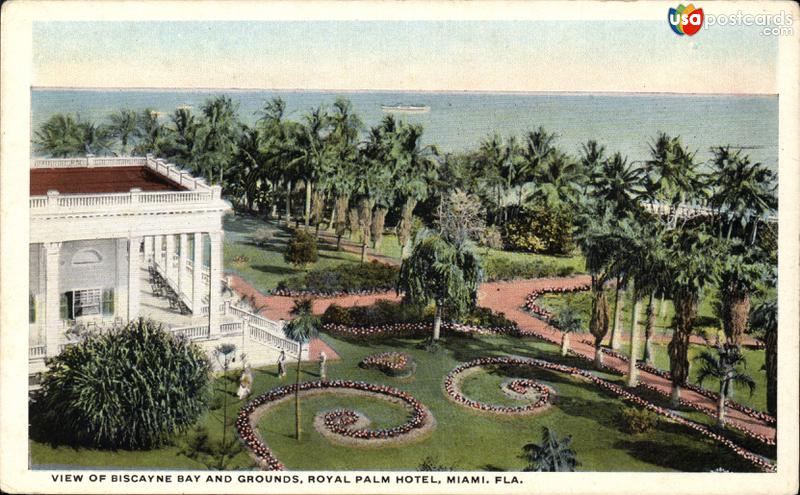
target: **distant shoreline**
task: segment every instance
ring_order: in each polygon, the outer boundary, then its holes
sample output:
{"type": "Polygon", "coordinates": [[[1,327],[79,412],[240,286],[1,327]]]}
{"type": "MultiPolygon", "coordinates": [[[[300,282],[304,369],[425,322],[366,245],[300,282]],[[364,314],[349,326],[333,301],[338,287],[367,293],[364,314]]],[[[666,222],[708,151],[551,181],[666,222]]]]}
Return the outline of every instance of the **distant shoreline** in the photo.
{"type": "Polygon", "coordinates": [[[66,91],[109,92],[113,91],[128,92],[181,92],[185,93],[230,92],[252,93],[261,92],[306,93],[349,93],[353,94],[376,93],[395,94],[399,93],[418,94],[497,94],[520,95],[599,96],[640,96],[721,97],[777,97],[778,93],[702,93],[660,92],[590,91],[519,91],[499,90],[495,91],[487,90],[419,90],[387,89],[325,89],[319,88],[313,89],[291,88],[184,88],[140,87],[80,87],[58,86],[31,86],[31,91],[66,91]]]}

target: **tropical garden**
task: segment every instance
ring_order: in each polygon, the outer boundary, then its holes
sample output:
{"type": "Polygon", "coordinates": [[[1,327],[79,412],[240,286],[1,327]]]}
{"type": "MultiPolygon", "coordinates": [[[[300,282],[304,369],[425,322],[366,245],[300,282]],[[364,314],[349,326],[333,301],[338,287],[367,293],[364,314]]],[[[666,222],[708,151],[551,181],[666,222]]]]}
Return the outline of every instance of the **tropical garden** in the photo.
{"type": "MultiPolygon", "coordinates": [[[[750,471],[774,469],[777,380],[777,174],[734,146],[717,147],[705,162],[681,138],[663,133],[653,136],[648,157],[634,161],[591,140],[573,153],[560,147],[557,134],[539,127],[522,136],[490,135],[469,152],[445,153],[423,142],[423,128],[389,114],[368,128],[345,98],[311,109],[299,119],[290,119],[280,97],[265,102],[254,125],[243,124],[234,100],[221,96],[207,101],[196,114],[184,107],[165,117],[152,110],[118,110],[100,124],[57,114],[35,130],[34,148],[47,156],[155,154],[219,185],[236,212],[226,219],[225,268],[266,296],[265,315],[279,298],[295,299],[286,336],[304,345],[320,338],[339,355],[322,374],[317,363],[296,362],[279,373],[275,366],[252,370],[252,399],[239,399],[228,388],[239,372],[215,373],[197,363],[207,383],[179,394],[182,401],[169,424],[154,423],[155,438],[109,442],[109,435],[135,435],[105,418],[124,410],[98,407],[70,421],[81,432],[67,439],[37,427],[31,445],[33,464],[204,468],[609,471],[750,471]],[[749,431],[735,416],[754,418],[764,427],[749,431]],[[346,296],[361,296],[362,303],[338,303],[346,296]],[[315,313],[314,298],[326,303],[315,313]]],[[[34,405],[51,404],[60,388],[79,395],[82,384],[64,371],[81,355],[77,351],[59,356],[34,405]]],[[[142,379],[129,387],[159,387],[162,361],[143,366],[142,379]]],[[[71,419],[69,408],[87,405],[73,397],[53,413],[71,419]]],[[[158,337],[147,342],[161,347],[170,339],[158,337]]],[[[86,346],[114,346],[88,338],[86,346]]],[[[98,359],[86,349],[83,360],[98,359]]]]}

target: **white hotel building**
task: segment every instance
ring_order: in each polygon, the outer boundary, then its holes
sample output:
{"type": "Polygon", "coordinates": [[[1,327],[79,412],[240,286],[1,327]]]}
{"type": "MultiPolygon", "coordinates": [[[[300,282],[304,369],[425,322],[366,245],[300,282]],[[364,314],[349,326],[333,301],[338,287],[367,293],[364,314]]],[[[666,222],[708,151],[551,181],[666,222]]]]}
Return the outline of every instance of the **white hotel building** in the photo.
{"type": "Polygon", "coordinates": [[[210,352],[223,341],[237,344],[237,354],[244,352],[250,365],[274,363],[282,349],[289,358],[297,356],[297,344],[283,338],[282,322],[270,321],[241,307],[223,279],[223,239],[222,216],[232,208],[221,196],[222,189],[154,157],[89,158],[32,159],[30,173],[29,358],[32,383],[36,383],[36,375],[45,369],[45,358],[55,356],[75,339],[70,329],[81,328],[89,330],[122,324],[141,316],[160,321],[172,332],[185,335],[210,352]]]}

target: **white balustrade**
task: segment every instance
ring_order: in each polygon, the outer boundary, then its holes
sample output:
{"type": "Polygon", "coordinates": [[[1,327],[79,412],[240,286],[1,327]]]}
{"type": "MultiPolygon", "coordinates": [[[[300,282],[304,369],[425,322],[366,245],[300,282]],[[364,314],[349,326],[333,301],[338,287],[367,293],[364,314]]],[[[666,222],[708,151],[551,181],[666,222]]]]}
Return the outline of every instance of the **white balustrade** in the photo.
{"type": "Polygon", "coordinates": [[[244,322],[240,321],[234,322],[224,323],[220,325],[220,332],[224,335],[228,336],[234,334],[242,334],[244,326],[244,322]]]}
{"type": "Polygon", "coordinates": [[[208,325],[203,326],[201,325],[199,326],[192,326],[173,328],[170,329],[171,332],[176,335],[183,336],[191,340],[208,339],[210,335],[210,330],[208,325]]]}
{"type": "Polygon", "coordinates": [[[45,358],[46,354],[46,346],[42,344],[43,345],[37,345],[29,346],[29,359],[45,358]]]}

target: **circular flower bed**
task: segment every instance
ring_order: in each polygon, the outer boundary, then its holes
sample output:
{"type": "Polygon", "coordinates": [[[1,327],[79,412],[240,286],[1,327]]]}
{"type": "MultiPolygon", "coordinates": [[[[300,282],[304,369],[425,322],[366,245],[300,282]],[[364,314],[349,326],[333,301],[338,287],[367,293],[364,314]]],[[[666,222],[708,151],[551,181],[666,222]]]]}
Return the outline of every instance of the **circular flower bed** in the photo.
{"type": "Polygon", "coordinates": [[[407,377],[412,375],[416,368],[416,364],[412,357],[408,354],[400,352],[386,352],[372,355],[363,359],[359,364],[360,367],[368,369],[376,369],[390,376],[399,377],[407,377]]]}
{"type": "Polygon", "coordinates": [[[500,365],[517,366],[530,366],[530,360],[507,357],[499,358],[481,358],[461,365],[452,370],[445,378],[444,387],[448,397],[460,405],[481,411],[506,415],[539,413],[550,403],[550,390],[545,386],[531,379],[519,380],[514,380],[508,383],[507,387],[520,399],[528,399],[531,391],[535,392],[538,396],[537,400],[529,404],[521,406],[505,406],[489,404],[467,398],[461,393],[460,384],[466,376],[477,371],[481,368],[488,366],[500,365]]]}
{"type": "Polygon", "coordinates": [[[240,439],[265,470],[282,470],[286,467],[279,461],[258,435],[255,424],[265,410],[284,400],[291,398],[298,389],[301,394],[319,393],[356,392],[404,404],[411,414],[405,423],[391,428],[375,430],[351,427],[359,420],[359,415],[353,411],[343,410],[329,412],[322,417],[325,429],[338,436],[360,441],[361,445],[384,444],[391,439],[401,439],[414,433],[420,433],[435,426],[434,418],[424,405],[408,393],[388,386],[348,380],[306,382],[278,387],[258,396],[240,410],[235,425],[240,439]]]}
{"type": "Polygon", "coordinates": [[[484,357],[459,365],[445,377],[444,386],[447,396],[461,404],[483,410],[478,402],[463,397],[458,390],[456,379],[463,371],[472,368],[493,365],[526,366],[534,367],[586,378],[602,389],[620,397],[624,400],[660,415],[674,422],[685,426],[696,431],[702,435],[727,447],[740,457],[750,462],[764,472],[776,472],[776,466],[764,458],[741,447],[729,439],[713,431],[708,427],[685,418],[672,411],[654,404],[630,392],[621,386],[607,381],[586,370],[536,359],[509,357],[484,357]]]}

